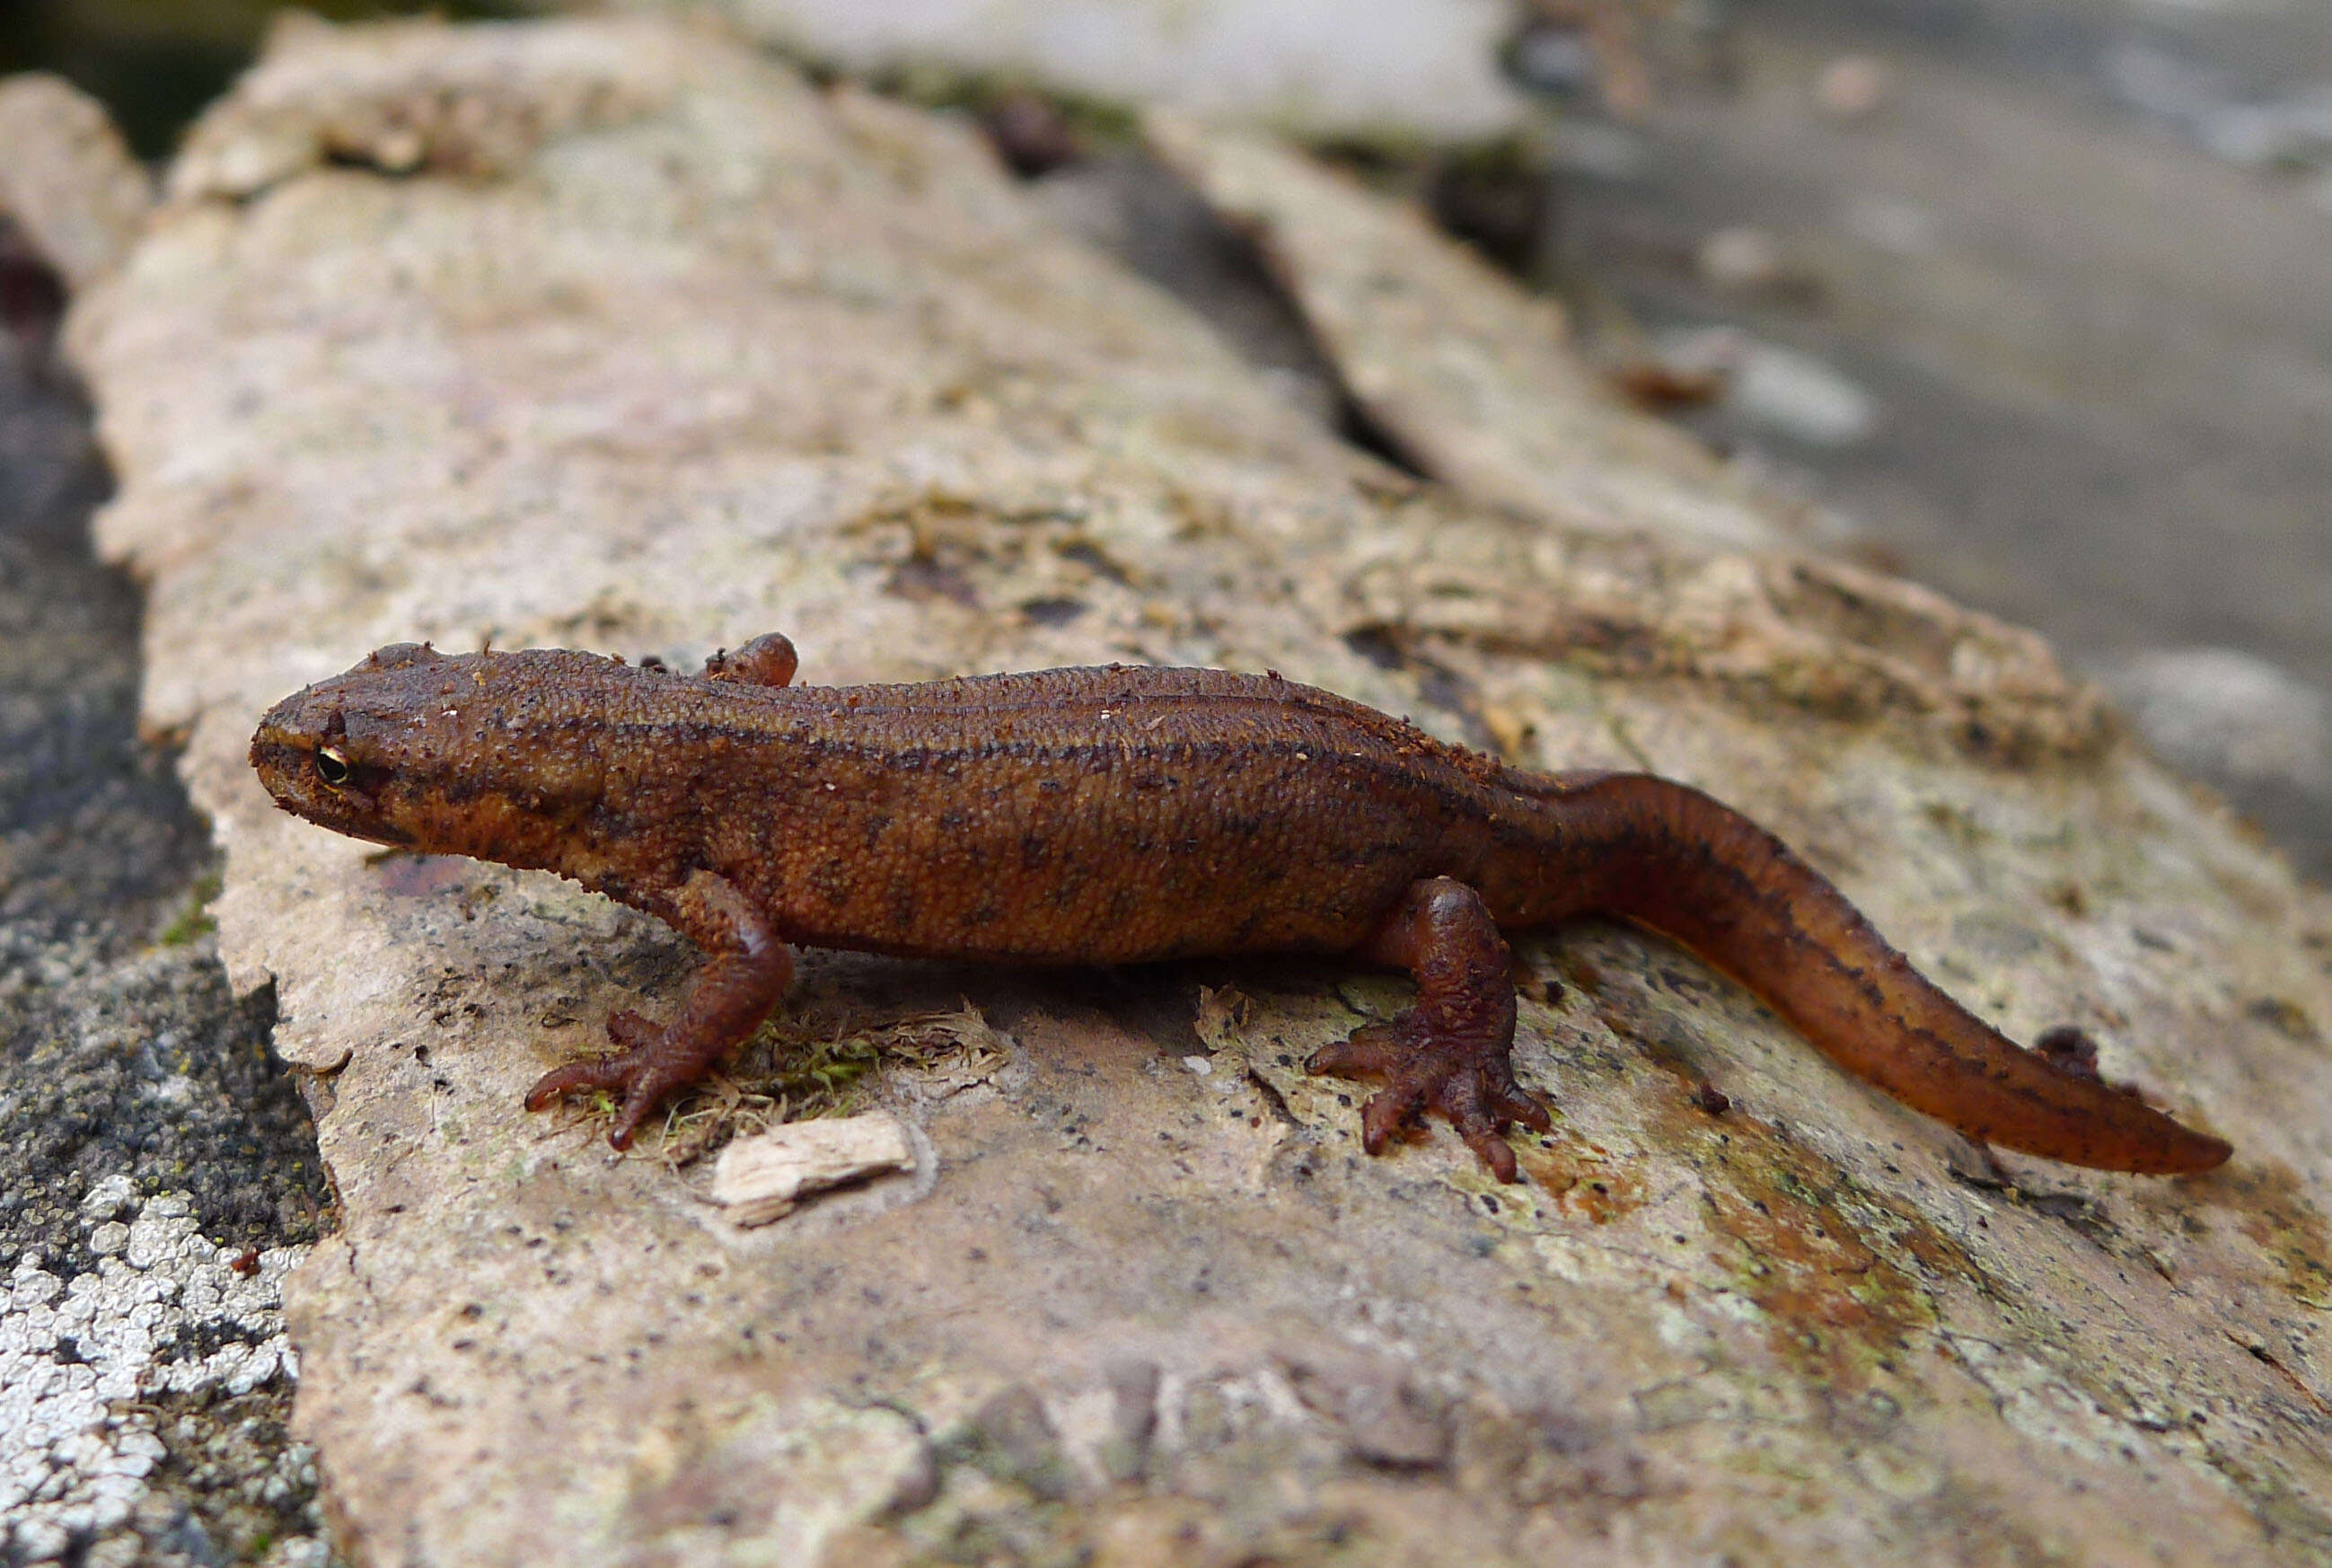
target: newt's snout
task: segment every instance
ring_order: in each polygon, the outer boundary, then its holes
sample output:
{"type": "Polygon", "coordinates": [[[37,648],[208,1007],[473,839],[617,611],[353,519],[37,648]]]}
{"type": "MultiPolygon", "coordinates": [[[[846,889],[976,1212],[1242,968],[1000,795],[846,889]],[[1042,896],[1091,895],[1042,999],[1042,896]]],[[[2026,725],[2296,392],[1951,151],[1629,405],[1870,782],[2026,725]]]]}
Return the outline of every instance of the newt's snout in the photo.
{"type": "Polygon", "coordinates": [[[316,824],[346,834],[391,845],[410,846],[413,837],[384,817],[373,786],[378,770],[361,761],[346,741],[346,718],[340,702],[322,689],[311,687],[283,701],[267,712],[252,739],[248,757],[263,787],[281,808],[316,824]]]}
{"type": "Polygon", "coordinates": [[[607,711],[621,703],[600,693],[594,680],[644,678],[616,661],[548,649],[442,655],[422,644],[386,646],[342,674],[303,689],[267,712],[253,739],[249,757],[264,787],[283,809],[335,831],[384,844],[521,865],[564,867],[588,841],[577,826],[595,809],[605,787],[607,711]]]}
{"type": "Polygon", "coordinates": [[[394,722],[413,706],[409,693],[394,688],[411,673],[445,659],[424,643],[385,645],[339,676],[311,685],[279,703],[264,715],[250,744],[249,760],[263,786],[282,808],[333,830],[386,844],[411,846],[416,837],[385,816],[381,789],[399,770],[378,743],[383,718],[394,722]],[[351,738],[351,715],[360,733],[351,738]]]}

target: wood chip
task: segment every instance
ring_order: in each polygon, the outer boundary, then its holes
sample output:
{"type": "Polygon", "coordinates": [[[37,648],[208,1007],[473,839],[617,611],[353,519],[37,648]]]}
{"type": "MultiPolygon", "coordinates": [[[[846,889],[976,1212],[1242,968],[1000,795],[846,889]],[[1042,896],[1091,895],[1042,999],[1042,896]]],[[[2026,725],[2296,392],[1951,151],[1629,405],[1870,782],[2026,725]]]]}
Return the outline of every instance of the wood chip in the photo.
{"type": "Polygon", "coordinates": [[[904,1126],[888,1113],[874,1113],[853,1117],[823,1119],[785,1124],[761,1135],[731,1143],[718,1156],[712,1190],[713,1200],[733,1210],[731,1217],[740,1226],[761,1226],[791,1213],[803,1197],[884,1171],[912,1168],[915,1157],[904,1126]]]}

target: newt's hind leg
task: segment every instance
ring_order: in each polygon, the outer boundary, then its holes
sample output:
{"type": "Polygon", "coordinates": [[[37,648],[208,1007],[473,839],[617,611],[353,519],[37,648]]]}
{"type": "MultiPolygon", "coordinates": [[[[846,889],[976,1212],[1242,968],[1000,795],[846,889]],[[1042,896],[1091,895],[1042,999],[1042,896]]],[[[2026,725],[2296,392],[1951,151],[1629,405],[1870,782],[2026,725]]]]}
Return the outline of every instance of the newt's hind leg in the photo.
{"type": "Polygon", "coordinates": [[[1503,1182],[1519,1180],[1514,1151],[1500,1135],[1513,1123],[1543,1132],[1552,1125],[1547,1107],[1515,1082],[1510,1056],[1516,1013],[1508,948],[1477,890],[1454,879],[1438,878],[1414,883],[1358,951],[1363,959],[1410,970],[1418,984],[1418,1003],[1388,1024],[1373,1024],[1310,1056],[1309,1070],[1341,1076],[1381,1076],[1386,1085],[1362,1110],[1362,1145],[1371,1154],[1381,1152],[1395,1133],[1429,1110],[1448,1119],[1477,1155],[1503,1182]]]}

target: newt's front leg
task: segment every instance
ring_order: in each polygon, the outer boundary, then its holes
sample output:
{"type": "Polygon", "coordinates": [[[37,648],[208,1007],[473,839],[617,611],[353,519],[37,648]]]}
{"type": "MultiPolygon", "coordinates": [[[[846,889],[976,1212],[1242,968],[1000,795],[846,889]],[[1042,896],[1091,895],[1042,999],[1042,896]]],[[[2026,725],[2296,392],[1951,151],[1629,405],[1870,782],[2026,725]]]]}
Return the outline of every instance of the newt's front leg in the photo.
{"type": "Polygon", "coordinates": [[[1516,1010],[1507,946],[1477,891],[1451,878],[1436,878],[1413,884],[1357,953],[1371,961],[1410,970],[1418,983],[1418,1003],[1388,1024],[1373,1024],[1310,1056],[1309,1070],[1342,1076],[1376,1076],[1387,1083],[1362,1110],[1362,1145],[1371,1154],[1381,1153],[1396,1131],[1429,1109],[1447,1118],[1474,1152],[1502,1182],[1519,1180],[1514,1151],[1500,1135],[1513,1123],[1544,1132],[1553,1124],[1547,1108],[1515,1081],[1510,1056],[1516,1010]]]}
{"type": "Polygon", "coordinates": [[[751,1034],[782,995],[793,974],[793,956],[760,912],[731,882],[711,872],[693,873],[671,902],[667,918],[711,955],[674,1021],[661,1029],[628,1009],[611,1014],[607,1023],[611,1038],[626,1048],[617,1054],[568,1065],[542,1076],[526,1096],[526,1108],[540,1111],[575,1091],[615,1091],[624,1099],[608,1140],[617,1149],[628,1148],[637,1127],[667,1095],[698,1082],[728,1052],[751,1034]]]}

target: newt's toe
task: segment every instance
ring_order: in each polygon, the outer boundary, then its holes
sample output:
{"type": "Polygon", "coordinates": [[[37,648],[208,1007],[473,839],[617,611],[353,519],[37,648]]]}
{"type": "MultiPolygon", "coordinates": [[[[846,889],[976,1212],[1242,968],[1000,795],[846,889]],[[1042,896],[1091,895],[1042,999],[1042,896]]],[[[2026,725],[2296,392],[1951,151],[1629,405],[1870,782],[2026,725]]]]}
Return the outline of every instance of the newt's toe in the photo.
{"type": "Polygon", "coordinates": [[[1553,1126],[1547,1106],[1515,1083],[1504,1041],[1474,1037],[1465,1031],[1437,1031],[1414,1010],[1388,1024],[1369,1025],[1347,1039],[1316,1050],[1305,1064],[1312,1072],[1343,1077],[1380,1077],[1385,1085],[1362,1108],[1362,1145],[1371,1155],[1381,1153],[1397,1133],[1429,1113],[1442,1116],[1499,1181],[1511,1182],[1520,1179],[1515,1156],[1501,1134],[1516,1123],[1542,1132],[1553,1126]]]}
{"type": "Polygon", "coordinates": [[[1350,1078],[1364,1075],[1391,1076],[1413,1053],[1413,1047],[1401,1040],[1396,1025],[1380,1022],[1364,1026],[1343,1040],[1319,1047],[1307,1060],[1307,1069],[1313,1073],[1350,1078]]]}
{"type": "Polygon", "coordinates": [[[627,1087],[628,1080],[624,1071],[625,1055],[608,1055],[568,1064],[543,1075],[528,1092],[523,1104],[529,1111],[542,1111],[570,1094],[610,1091],[627,1087]]]}
{"type": "Polygon", "coordinates": [[[667,1095],[696,1081],[702,1074],[674,1060],[656,1048],[660,1034],[636,1014],[616,1014],[608,1019],[610,1034],[618,1040],[642,1039],[630,1049],[569,1064],[543,1075],[528,1093],[524,1104],[529,1111],[541,1111],[574,1093],[606,1093],[620,1096],[621,1105],[609,1133],[609,1143],[618,1150],[628,1149],[638,1129],[667,1095]]]}

